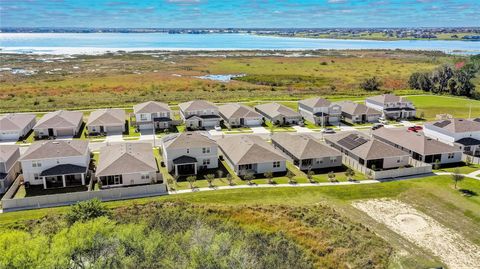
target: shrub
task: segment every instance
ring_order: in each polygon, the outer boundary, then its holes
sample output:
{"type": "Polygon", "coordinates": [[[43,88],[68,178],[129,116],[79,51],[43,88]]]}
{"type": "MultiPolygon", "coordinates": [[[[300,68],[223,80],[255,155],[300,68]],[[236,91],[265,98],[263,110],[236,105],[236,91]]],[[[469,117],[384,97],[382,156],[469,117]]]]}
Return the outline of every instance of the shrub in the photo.
{"type": "Polygon", "coordinates": [[[66,215],[66,219],[69,224],[72,224],[76,222],[81,221],[81,222],[97,218],[103,216],[108,216],[109,212],[105,206],[104,206],[100,200],[96,199],[80,202],[71,206],[70,211],[66,215]]]}

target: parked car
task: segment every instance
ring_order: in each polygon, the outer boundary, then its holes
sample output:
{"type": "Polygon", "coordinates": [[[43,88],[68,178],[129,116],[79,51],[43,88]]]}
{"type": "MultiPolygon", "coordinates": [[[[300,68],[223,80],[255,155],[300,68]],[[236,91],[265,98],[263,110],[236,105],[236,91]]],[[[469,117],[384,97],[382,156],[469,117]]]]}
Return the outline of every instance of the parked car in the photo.
{"type": "Polygon", "coordinates": [[[411,126],[413,127],[409,127],[408,130],[409,131],[413,132],[417,132],[423,130],[423,127],[419,126],[411,126]]]}
{"type": "Polygon", "coordinates": [[[371,129],[374,130],[384,127],[384,124],[378,123],[377,123],[373,125],[371,129]]]}
{"type": "Polygon", "coordinates": [[[221,131],[223,129],[221,127],[217,125],[216,127],[215,125],[214,129],[217,131],[221,131]]]}
{"type": "Polygon", "coordinates": [[[335,133],[335,130],[332,128],[324,128],[322,131],[322,132],[327,134],[331,134],[335,133]]]}

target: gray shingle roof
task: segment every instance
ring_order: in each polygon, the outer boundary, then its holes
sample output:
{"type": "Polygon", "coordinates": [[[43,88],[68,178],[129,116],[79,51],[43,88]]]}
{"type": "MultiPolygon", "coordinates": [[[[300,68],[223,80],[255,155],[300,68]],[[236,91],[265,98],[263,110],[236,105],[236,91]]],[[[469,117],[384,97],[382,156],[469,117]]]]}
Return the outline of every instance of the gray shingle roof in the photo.
{"type": "Polygon", "coordinates": [[[162,143],[166,149],[175,148],[194,148],[207,147],[216,146],[216,142],[208,137],[208,132],[196,131],[194,132],[188,132],[177,134],[170,135],[162,138],[162,143]]]}
{"type": "Polygon", "coordinates": [[[443,120],[433,122],[426,124],[426,125],[430,124],[448,131],[453,133],[474,132],[480,131],[480,122],[479,122],[472,120],[463,119],[459,118],[443,120]]]}
{"type": "Polygon", "coordinates": [[[67,111],[61,110],[59,111],[51,112],[44,115],[37,123],[34,127],[34,129],[62,128],[76,128],[80,123],[83,119],[83,113],[75,111],[67,111]]]}
{"type": "Polygon", "coordinates": [[[209,110],[214,109],[214,110],[218,109],[217,106],[212,103],[208,101],[202,100],[193,100],[195,101],[191,101],[183,103],[178,104],[179,108],[184,112],[193,111],[204,110],[208,109],[209,110]]]}
{"type": "Polygon", "coordinates": [[[338,145],[338,141],[352,134],[359,137],[364,139],[368,141],[359,146],[347,151],[349,151],[362,159],[368,160],[379,159],[391,157],[402,156],[409,156],[406,152],[380,141],[376,139],[371,138],[357,131],[353,131],[349,132],[342,132],[338,134],[325,136],[325,140],[329,141],[338,145]]]}
{"type": "Polygon", "coordinates": [[[101,148],[96,172],[96,176],[101,176],[116,175],[145,172],[153,172],[157,171],[157,164],[153,152],[152,145],[149,143],[124,143],[120,144],[109,145],[101,148]]]}
{"type": "Polygon", "coordinates": [[[226,119],[237,118],[261,118],[262,116],[252,108],[242,104],[232,103],[231,103],[219,106],[219,111],[226,119]]]}
{"type": "Polygon", "coordinates": [[[297,112],[283,105],[276,103],[269,103],[265,104],[262,104],[255,106],[255,109],[272,118],[279,116],[292,117],[301,117],[300,113],[297,112]]]}
{"type": "Polygon", "coordinates": [[[22,114],[18,113],[16,114],[8,114],[0,116],[0,131],[18,131],[22,130],[33,121],[37,118],[34,114],[22,114]]]}
{"type": "Polygon", "coordinates": [[[445,153],[460,152],[461,150],[449,145],[433,139],[427,137],[422,133],[410,132],[404,129],[379,128],[372,133],[376,137],[382,138],[395,144],[423,155],[441,154],[445,153]]]}
{"type": "Polygon", "coordinates": [[[141,113],[148,113],[165,112],[169,112],[170,110],[168,104],[160,102],[153,101],[149,101],[139,104],[138,104],[133,107],[134,113],[134,114],[141,113]]]}
{"type": "Polygon", "coordinates": [[[367,98],[367,100],[370,100],[378,102],[383,104],[387,103],[398,102],[405,102],[410,101],[405,97],[403,97],[397,96],[393,94],[382,94],[384,95],[379,95],[367,98]]]}
{"type": "Polygon", "coordinates": [[[61,164],[63,165],[58,165],[51,168],[45,170],[41,172],[40,176],[51,176],[68,175],[86,173],[87,169],[87,167],[70,164],[61,164]]]}
{"type": "Polygon", "coordinates": [[[116,126],[125,124],[126,116],[126,112],[122,109],[101,109],[91,112],[91,113],[88,118],[87,125],[88,126],[116,126]]]}
{"type": "Polygon", "coordinates": [[[337,156],[341,156],[340,152],[330,147],[309,135],[307,134],[298,134],[278,133],[274,133],[271,140],[277,143],[291,154],[298,159],[308,159],[328,157],[337,156]]]}
{"type": "Polygon", "coordinates": [[[332,103],[328,100],[323,98],[315,97],[313,98],[311,98],[299,101],[299,103],[311,108],[320,107],[329,107],[331,104],[332,103]]]}
{"type": "Polygon", "coordinates": [[[287,159],[281,153],[276,151],[273,146],[258,136],[252,135],[238,135],[234,136],[229,136],[216,141],[224,153],[236,165],[273,162],[274,161],[284,161],[287,159]]]}
{"type": "Polygon", "coordinates": [[[21,160],[34,160],[54,158],[64,157],[83,156],[89,152],[88,145],[88,141],[82,140],[54,140],[52,141],[39,141],[32,144],[21,158],[21,160]]]}
{"type": "Polygon", "coordinates": [[[334,103],[337,104],[341,106],[342,112],[344,112],[350,115],[381,115],[383,114],[379,111],[374,109],[366,106],[366,105],[350,101],[342,101],[340,102],[334,103]]]}
{"type": "Polygon", "coordinates": [[[15,145],[0,145],[0,162],[5,162],[12,157],[19,148],[19,146],[15,145]]]}

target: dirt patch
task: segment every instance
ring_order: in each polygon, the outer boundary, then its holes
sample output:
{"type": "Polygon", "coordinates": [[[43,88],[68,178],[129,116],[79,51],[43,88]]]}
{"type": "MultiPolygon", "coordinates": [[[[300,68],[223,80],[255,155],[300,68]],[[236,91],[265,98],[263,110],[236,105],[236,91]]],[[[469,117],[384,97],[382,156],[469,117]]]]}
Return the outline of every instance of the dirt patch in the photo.
{"type": "Polygon", "coordinates": [[[407,204],[396,200],[382,199],[355,202],[353,206],[364,212],[377,221],[386,225],[387,227],[418,246],[431,252],[450,268],[480,268],[480,246],[476,245],[472,243],[456,232],[444,226],[432,218],[407,204]]]}

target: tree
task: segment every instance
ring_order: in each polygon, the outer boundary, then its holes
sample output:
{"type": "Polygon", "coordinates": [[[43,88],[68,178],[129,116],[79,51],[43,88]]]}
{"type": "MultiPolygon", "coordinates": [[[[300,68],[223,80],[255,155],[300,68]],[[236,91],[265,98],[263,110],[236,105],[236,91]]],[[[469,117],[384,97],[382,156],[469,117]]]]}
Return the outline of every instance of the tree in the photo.
{"type": "Polygon", "coordinates": [[[233,177],[229,172],[226,177],[227,180],[230,186],[233,186],[234,185],[233,178],[233,177]]]}
{"type": "Polygon", "coordinates": [[[313,176],[315,175],[315,172],[310,170],[307,172],[307,179],[308,179],[310,183],[318,183],[316,182],[318,181],[314,180],[313,176]]]}
{"type": "Polygon", "coordinates": [[[353,181],[353,177],[355,176],[355,171],[350,168],[349,167],[345,173],[346,177],[347,177],[348,181],[353,181]]]}
{"type": "Polygon", "coordinates": [[[441,165],[439,160],[437,158],[434,163],[433,169],[434,168],[436,170],[440,169],[441,165]]]}
{"type": "Polygon", "coordinates": [[[336,181],[336,176],[334,172],[332,171],[328,173],[328,178],[330,182],[336,182],[337,180],[336,181]]]}
{"type": "Polygon", "coordinates": [[[471,166],[472,164],[472,157],[468,155],[466,155],[466,157],[465,162],[466,166],[471,166]]]}
{"type": "Polygon", "coordinates": [[[272,171],[268,171],[264,173],[264,175],[267,179],[267,183],[270,184],[274,184],[275,182],[273,180],[273,173],[272,171]]]}
{"type": "Polygon", "coordinates": [[[248,171],[246,171],[243,176],[243,179],[247,181],[248,183],[248,185],[253,185],[253,182],[252,182],[255,178],[254,174],[252,172],[248,171]]]}
{"type": "Polygon", "coordinates": [[[223,178],[224,172],[223,170],[219,169],[218,168],[217,173],[218,178],[223,178]]]}
{"type": "Polygon", "coordinates": [[[79,202],[71,206],[70,209],[65,216],[67,221],[70,225],[78,221],[82,222],[103,216],[108,216],[109,212],[105,206],[103,205],[101,201],[95,198],[90,200],[79,202]]]}
{"type": "Polygon", "coordinates": [[[455,189],[457,189],[457,183],[463,180],[464,179],[464,175],[460,174],[460,170],[458,169],[459,168],[455,169],[452,175],[451,174],[452,179],[454,182],[455,189]]]}
{"type": "Polygon", "coordinates": [[[186,178],[189,183],[191,189],[193,190],[195,188],[194,183],[196,182],[197,178],[196,176],[192,175],[193,176],[189,176],[186,178]]]}
{"type": "Polygon", "coordinates": [[[209,187],[212,188],[214,187],[213,182],[215,178],[215,175],[213,174],[208,174],[204,176],[204,177],[208,183],[209,187]]]}
{"type": "Polygon", "coordinates": [[[289,184],[295,184],[297,183],[295,179],[294,180],[295,175],[294,173],[289,170],[288,169],[286,176],[288,179],[289,184]]]}
{"type": "Polygon", "coordinates": [[[377,78],[377,77],[374,76],[374,77],[366,79],[360,84],[360,86],[363,90],[370,91],[378,91],[380,88],[382,84],[377,78]]]}

